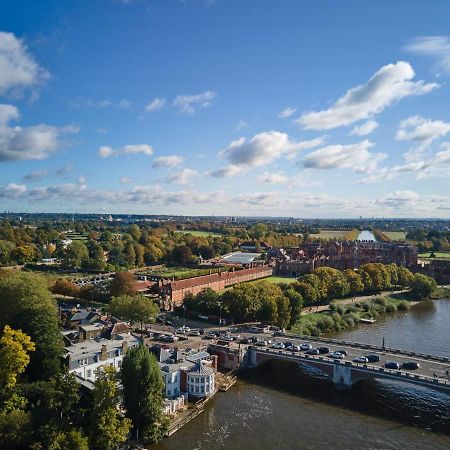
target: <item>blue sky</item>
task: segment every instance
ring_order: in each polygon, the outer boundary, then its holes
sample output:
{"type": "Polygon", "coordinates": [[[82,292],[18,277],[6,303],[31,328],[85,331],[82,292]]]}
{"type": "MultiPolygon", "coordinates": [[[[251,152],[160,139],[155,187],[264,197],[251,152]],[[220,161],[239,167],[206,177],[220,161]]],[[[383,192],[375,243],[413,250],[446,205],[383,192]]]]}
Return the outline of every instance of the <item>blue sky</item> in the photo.
{"type": "Polygon", "coordinates": [[[0,210],[22,211],[113,212],[142,213],[293,216],[298,217],[450,217],[450,2],[401,1],[207,0],[157,0],[23,1],[4,0],[0,7],[0,210]]]}

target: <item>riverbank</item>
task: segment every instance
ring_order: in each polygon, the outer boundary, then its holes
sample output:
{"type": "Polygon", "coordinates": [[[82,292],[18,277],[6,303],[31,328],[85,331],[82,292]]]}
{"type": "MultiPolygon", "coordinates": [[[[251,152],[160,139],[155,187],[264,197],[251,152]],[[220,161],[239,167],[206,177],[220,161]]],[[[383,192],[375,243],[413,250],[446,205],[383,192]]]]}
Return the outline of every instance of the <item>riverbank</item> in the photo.
{"type": "Polygon", "coordinates": [[[369,299],[363,300],[362,298],[351,300],[348,303],[338,302],[327,305],[328,309],[321,312],[310,312],[301,316],[300,320],[292,327],[291,332],[305,335],[318,336],[325,333],[330,333],[350,329],[355,327],[364,319],[375,320],[380,316],[400,311],[404,311],[418,302],[407,301],[404,293],[397,293],[399,294],[384,295],[369,299]]]}

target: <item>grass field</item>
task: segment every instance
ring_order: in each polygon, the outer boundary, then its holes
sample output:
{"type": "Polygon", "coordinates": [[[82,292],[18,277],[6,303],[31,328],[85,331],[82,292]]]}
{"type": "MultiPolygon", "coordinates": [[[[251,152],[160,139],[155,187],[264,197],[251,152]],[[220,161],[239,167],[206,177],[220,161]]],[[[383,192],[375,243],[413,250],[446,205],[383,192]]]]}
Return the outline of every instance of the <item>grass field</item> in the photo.
{"type": "Polygon", "coordinates": [[[312,234],[310,235],[312,239],[317,238],[330,240],[333,239],[344,239],[346,235],[349,231],[335,230],[320,230],[320,232],[316,234],[312,234]]]}
{"type": "Polygon", "coordinates": [[[270,277],[259,280],[253,281],[256,282],[261,281],[265,281],[276,284],[279,283],[287,283],[289,284],[294,282],[298,280],[295,278],[284,277],[274,276],[270,276],[270,277]]]}
{"type": "MultiPolygon", "coordinates": [[[[434,258],[439,259],[450,259],[450,252],[434,252],[434,258]]],[[[430,258],[430,254],[433,252],[427,252],[423,253],[419,253],[419,258],[430,258]]]]}
{"type": "Polygon", "coordinates": [[[198,276],[207,275],[211,272],[211,273],[215,273],[219,271],[219,268],[217,267],[210,269],[197,269],[181,267],[168,267],[166,268],[150,272],[149,275],[155,275],[170,278],[174,277],[176,280],[194,277],[198,276]]]}
{"type": "Polygon", "coordinates": [[[406,234],[406,232],[400,231],[383,231],[383,232],[389,239],[394,241],[401,240],[405,240],[406,234]]]}
{"type": "Polygon", "coordinates": [[[222,234],[214,232],[203,231],[193,230],[175,230],[175,233],[190,234],[194,236],[201,237],[210,237],[208,236],[216,237],[223,236],[222,234]]]}

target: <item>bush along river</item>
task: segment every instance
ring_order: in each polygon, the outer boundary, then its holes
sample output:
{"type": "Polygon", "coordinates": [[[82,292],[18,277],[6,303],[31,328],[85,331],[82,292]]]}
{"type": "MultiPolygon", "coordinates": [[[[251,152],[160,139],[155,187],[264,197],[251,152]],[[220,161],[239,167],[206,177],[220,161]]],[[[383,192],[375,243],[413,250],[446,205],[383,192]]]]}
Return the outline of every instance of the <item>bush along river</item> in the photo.
{"type": "MultiPolygon", "coordinates": [[[[350,391],[338,392],[322,375],[311,376],[297,365],[279,361],[245,373],[231,390],[225,393],[219,393],[210,401],[203,413],[172,436],[151,448],[161,450],[183,449],[190,450],[216,449],[247,450],[318,449],[450,449],[450,396],[440,392],[399,382],[383,380],[369,380],[358,383],[350,391]]],[[[384,337],[387,346],[450,357],[449,333],[450,315],[450,300],[436,300],[422,302],[404,311],[378,318],[376,323],[368,325],[362,324],[353,329],[334,333],[333,337],[346,340],[380,345],[384,337]]]]}

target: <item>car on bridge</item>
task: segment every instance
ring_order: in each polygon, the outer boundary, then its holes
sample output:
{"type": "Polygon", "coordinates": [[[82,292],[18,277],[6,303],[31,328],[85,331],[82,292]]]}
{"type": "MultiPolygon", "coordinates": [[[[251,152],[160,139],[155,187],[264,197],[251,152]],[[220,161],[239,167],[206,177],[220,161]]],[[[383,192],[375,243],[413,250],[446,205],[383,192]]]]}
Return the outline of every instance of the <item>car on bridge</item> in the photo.
{"type": "Polygon", "coordinates": [[[312,350],[310,349],[312,349],[312,345],[308,343],[302,343],[300,347],[302,351],[312,350]]]}
{"type": "Polygon", "coordinates": [[[400,368],[400,364],[396,362],[392,361],[389,361],[384,364],[384,367],[388,369],[399,370],[400,368]]]}
{"type": "Polygon", "coordinates": [[[370,363],[379,362],[380,360],[380,356],[376,354],[370,354],[365,356],[370,363]]]}
{"type": "Polygon", "coordinates": [[[345,355],[340,352],[333,352],[329,354],[328,353],[328,357],[335,359],[344,359],[345,355]]]}
{"type": "Polygon", "coordinates": [[[347,356],[347,351],[342,349],[343,350],[337,350],[334,352],[340,353],[345,356],[347,356]]]}
{"type": "Polygon", "coordinates": [[[363,356],[359,356],[355,358],[352,361],[356,363],[360,363],[364,364],[368,362],[369,362],[367,357],[363,356]]]}
{"type": "Polygon", "coordinates": [[[284,349],[285,347],[285,345],[281,342],[277,342],[272,345],[272,348],[277,349],[284,349]]]}
{"type": "Polygon", "coordinates": [[[323,347],[319,347],[319,354],[328,354],[330,351],[329,347],[321,346],[323,347]]]}
{"type": "Polygon", "coordinates": [[[313,355],[318,355],[320,354],[319,350],[315,348],[312,348],[306,352],[306,354],[313,355]]]}
{"type": "Polygon", "coordinates": [[[403,369],[401,370],[416,370],[421,367],[420,366],[419,364],[413,361],[409,361],[402,364],[401,368],[403,369]]]}

